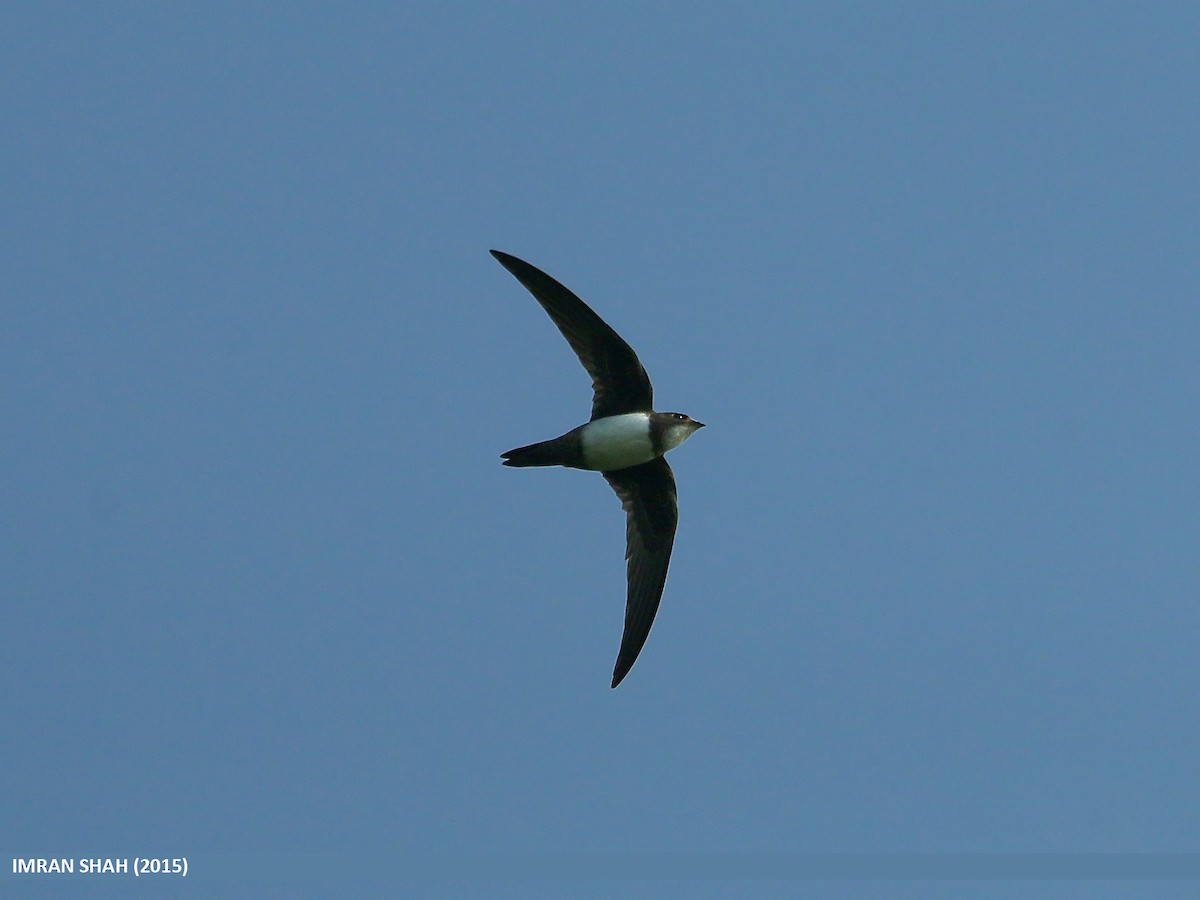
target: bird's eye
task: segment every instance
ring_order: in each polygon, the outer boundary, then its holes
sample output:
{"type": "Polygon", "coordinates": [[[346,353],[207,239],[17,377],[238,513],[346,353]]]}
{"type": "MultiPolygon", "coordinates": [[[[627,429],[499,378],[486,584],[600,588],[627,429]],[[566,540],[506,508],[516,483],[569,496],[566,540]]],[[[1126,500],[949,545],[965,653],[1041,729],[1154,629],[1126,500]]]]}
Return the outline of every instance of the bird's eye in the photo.
{"type": "Polygon", "coordinates": [[[686,417],[684,415],[676,413],[677,414],[673,414],[675,419],[682,420],[686,417]]]}

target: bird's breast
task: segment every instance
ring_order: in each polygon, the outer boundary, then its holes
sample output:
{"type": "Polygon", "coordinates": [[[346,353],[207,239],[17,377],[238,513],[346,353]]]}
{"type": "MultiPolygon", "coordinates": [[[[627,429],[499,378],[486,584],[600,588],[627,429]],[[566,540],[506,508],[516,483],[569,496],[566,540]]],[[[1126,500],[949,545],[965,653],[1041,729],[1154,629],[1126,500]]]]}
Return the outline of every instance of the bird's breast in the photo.
{"type": "Polygon", "coordinates": [[[640,412],[617,415],[594,420],[583,427],[580,434],[584,467],[600,471],[611,471],[626,468],[648,462],[656,457],[650,432],[649,414],[640,412]]]}

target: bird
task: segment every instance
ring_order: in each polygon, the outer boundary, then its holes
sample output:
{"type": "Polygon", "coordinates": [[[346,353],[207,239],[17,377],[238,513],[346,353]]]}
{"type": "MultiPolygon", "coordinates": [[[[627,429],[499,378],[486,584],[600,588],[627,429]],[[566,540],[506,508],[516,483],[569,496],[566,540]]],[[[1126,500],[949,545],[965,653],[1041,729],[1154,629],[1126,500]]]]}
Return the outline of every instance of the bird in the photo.
{"type": "Polygon", "coordinates": [[[706,426],[681,412],[654,412],[652,383],[633,349],[577,295],[537,267],[503,251],[491,250],[491,254],[534,296],[566,339],[592,380],[593,400],[590,420],[558,437],[510,450],[500,455],[506,467],[562,466],[600,472],[616,493],[626,514],[627,595],[624,628],[610,687],[616,688],[630,671],[645,644],[662,598],[678,520],[677,493],[674,475],[664,456],[706,426]]]}

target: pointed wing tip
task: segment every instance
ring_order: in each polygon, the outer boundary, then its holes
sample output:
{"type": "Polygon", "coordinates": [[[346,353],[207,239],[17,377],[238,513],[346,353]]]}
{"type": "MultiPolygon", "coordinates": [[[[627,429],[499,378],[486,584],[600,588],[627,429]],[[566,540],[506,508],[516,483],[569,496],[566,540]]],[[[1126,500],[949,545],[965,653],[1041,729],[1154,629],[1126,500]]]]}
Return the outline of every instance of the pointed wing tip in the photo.
{"type": "Polygon", "coordinates": [[[614,669],[611,688],[614,689],[621,684],[631,670],[637,658],[637,653],[631,659],[622,654],[617,660],[614,669]]]}
{"type": "Polygon", "coordinates": [[[503,251],[492,249],[488,251],[503,267],[520,280],[525,283],[519,272],[531,267],[521,259],[503,251]]]}

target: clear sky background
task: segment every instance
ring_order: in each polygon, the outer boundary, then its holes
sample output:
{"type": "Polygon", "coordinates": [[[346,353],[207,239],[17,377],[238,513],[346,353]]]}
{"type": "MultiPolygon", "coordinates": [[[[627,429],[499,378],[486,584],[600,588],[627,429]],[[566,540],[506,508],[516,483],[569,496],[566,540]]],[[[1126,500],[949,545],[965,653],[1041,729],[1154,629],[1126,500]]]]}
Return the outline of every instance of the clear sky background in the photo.
{"type": "Polygon", "coordinates": [[[0,491],[3,710],[0,853],[8,856],[279,855],[361,854],[389,861],[435,853],[886,852],[1190,852],[1200,843],[1200,555],[1200,8],[1192,4],[547,4],[5,4],[1,38],[0,491]],[[590,381],[541,308],[486,252],[495,246],[531,261],[582,295],[634,346],[654,380],[658,408],[688,412],[710,426],[672,455],[682,514],[665,602],[640,660],[619,690],[608,689],[624,609],[623,514],[610,488],[592,472],[502,469],[500,452],[571,429],[589,416],[590,381]]]}

